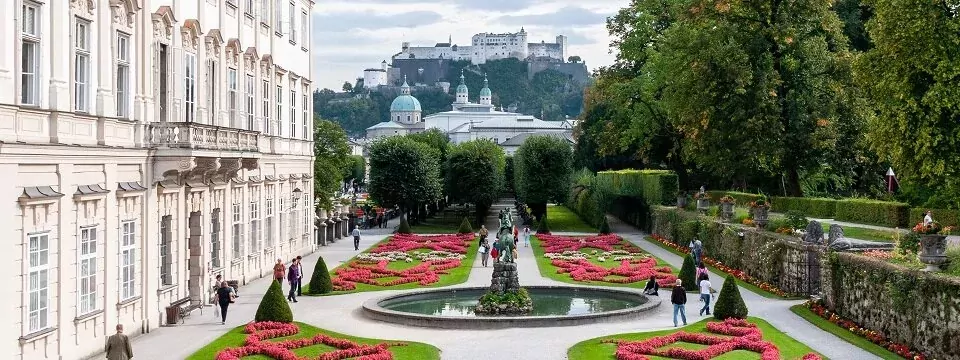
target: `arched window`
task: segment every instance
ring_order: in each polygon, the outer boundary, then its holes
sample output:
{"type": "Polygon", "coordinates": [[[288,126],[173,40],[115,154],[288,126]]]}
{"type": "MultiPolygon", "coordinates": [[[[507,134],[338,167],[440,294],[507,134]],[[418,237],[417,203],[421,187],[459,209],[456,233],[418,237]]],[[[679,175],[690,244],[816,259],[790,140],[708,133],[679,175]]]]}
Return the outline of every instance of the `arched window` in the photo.
{"type": "Polygon", "coordinates": [[[399,122],[401,118],[400,115],[397,115],[396,121],[399,122]]]}
{"type": "Polygon", "coordinates": [[[409,114],[407,117],[407,122],[409,123],[411,121],[411,117],[409,114]]]}

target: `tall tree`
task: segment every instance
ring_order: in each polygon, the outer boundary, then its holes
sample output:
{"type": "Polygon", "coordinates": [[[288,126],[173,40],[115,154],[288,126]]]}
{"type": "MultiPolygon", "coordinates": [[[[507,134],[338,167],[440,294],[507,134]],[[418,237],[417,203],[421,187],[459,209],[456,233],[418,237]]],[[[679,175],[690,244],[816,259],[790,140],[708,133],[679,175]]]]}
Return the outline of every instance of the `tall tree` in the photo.
{"type": "Polygon", "coordinates": [[[377,203],[385,207],[399,206],[403,214],[421,204],[438,200],[441,194],[441,182],[438,158],[436,150],[422,143],[416,141],[406,136],[396,136],[382,139],[371,144],[369,149],[370,167],[370,177],[367,189],[372,199],[377,203]]]}
{"type": "Polygon", "coordinates": [[[324,120],[317,117],[314,122],[315,126],[314,135],[314,189],[315,195],[321,207],[329,209],[331,205],[331,199],[342,183],[343,177],[343,169],[347,166],[350,150],[347,140],[346,134],[339,125],[328,120],[324,120]]]}
{"type": "Polygon", "coordinates": [[[546,204],[551,203],[559,203],[565,200],[568,192],[572,173],[572,154],[571,145],[567,140],[556,137],[544,135],[537,135],[527,138],[517,151],[514,157],[514,166],[515,186],[518,198],[530,206],[532,214],[539,219],[546,215],[546,204]]]}
{"type": "Polygon", "coordinates": [[[344,82],[344,83],[342,86],[342,90],[345,92],[352,92],[354,87],[350,82],[344,82]]]}
{"type": "Polygon", "coordinates": [[[353,181],[354,185],[359,185],[365,182],[366,168],[366,160],[361,155],[350,155],[348,158],[347,163],[343,170],[343,181],[348,182],[353,181]]]}
{"type": "Polygon", "coordinates": [[[489,139],[478,139],[455,145],[450,148],[446,168],[446,192],[453,200],[475,204],[476,212],[477,224],[482,223],[484,217],[493,203],[499,198],[504,187],[505,156],[502,148],[489,139]]]}
{"type": "Polygon", "coordinates": [[[872,149],[891,162],[902,178],[915,180],[921,184],[947,192],[954,199],[952,206],[960,208],[960,70],[960,5],[955,1],[895,0],[890,1],[868,0],[867,4],[873,8],[873,17],[867,24],[867,30],[874,46],[857,61],[857,78],[866,89],[876,111],[869,119],[870,130],[868,134],[872,149]]]}

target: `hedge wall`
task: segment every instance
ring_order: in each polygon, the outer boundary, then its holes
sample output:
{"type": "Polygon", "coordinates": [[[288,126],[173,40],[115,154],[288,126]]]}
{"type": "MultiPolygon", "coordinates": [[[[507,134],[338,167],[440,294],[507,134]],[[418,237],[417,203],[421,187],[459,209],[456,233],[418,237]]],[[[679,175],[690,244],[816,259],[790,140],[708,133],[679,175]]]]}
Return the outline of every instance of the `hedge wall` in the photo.
{"type": "Polygon", "coordinates": [[[756,200],[761,196],[758,194],[746,193],[742,192],[730,191],[707,191],[707,195],[708,195],[712,204],[717,204],[723,196],[727,195],[733,198],[738,206],[748,206],[749,203],[756,200]]]}
{"type": "Polygon", "coordinates": [[[771,211],[785,213],[789,211],[799,211],[808,217],[824,219],[830,219],[835,217],[838,200],[827,198],[812,198],[790,197],[771,197],[771,211]]]}
{"type": "Polygon", "coordinates": [[[620,170],[616,171],[603,171],[598,173],[596,178],[598,186],[614,196],[637,197],[642,198],[647,204],[656,205],[667,205],[674,204],[679,190],[678,179],[674,172],[666,170],[620,170]]]}
{"type": "Polygon", "coordinates": [[[566,204],[568,208],[575,213],[586,223],[595,227],[599,227],[602,218],[604,214],[598,199],[591,189],[581,186],[574,186],[571,190],[566,204]]]}
{"type": "Polygon", "coordinates": [[[678,210],[674,207],[657,206],[652,209],[652,233],[665,237],[682,246],[687,246],[695,237],[702,241],[705,255],[767,283],[771,284],[790,294],[799,294],[808,295],[816,292],[816,285],[820,280],[808,281],[810,275],[820,268],[819,256],[824,250],[823,246],[801,243],[800,238],[717,221],[711,217],[701,216],[694,212],[678,210]],[[741,231],[744,235],[743,239],[738,235],[741,231]],[[811,262],[810,266],[803,266],[811,262]]]}
{"type": "Polygon", "coordinates": [[[960,210],[932,209],[914,208],[910,210],[909,223],[907,224],[911,226],[921,222],[926,211],[929,210],[933,211],[932,217],[943,226],[949,226],[960,227],[960,210]]]}
{"type": "Polygon", "coordinates": [[[866,328],[877,331],[893,341],[909,345],[925,353],[929,358],[942,359],[960,359],[960,278],[912,270],[880,260],[851,253],[833,253],[827,257],[825,269],[823,273],[824,301],[827,307],[840,315],[853,321],[866,328]]]}
{"type": "Polygon", "coordinates": [[[891,227],[905,227],[909,226],[909,205],[904,203],[894,202],[889,202],[865,199],[846,199],[837,201],[835,220],[891,227]]]}

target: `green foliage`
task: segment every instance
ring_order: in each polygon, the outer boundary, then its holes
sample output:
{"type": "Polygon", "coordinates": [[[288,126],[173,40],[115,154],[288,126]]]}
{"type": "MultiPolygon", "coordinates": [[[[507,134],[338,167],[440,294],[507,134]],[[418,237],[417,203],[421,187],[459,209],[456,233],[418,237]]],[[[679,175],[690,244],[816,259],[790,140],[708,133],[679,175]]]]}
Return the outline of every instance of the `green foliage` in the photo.
{"type": "Polygon", "coordinates": [[[648,205],[664,205],[673,204],[676,200],[679,189],[678,188],[677,175],[671,171],[665,170],[621,170],[617,171],[604,171],[597,173],[598,186],[605,191],[617,196],[624,196],[642,198],[648,205]]]}
{"type": "Polygon", "coordinates": [[[573,185],[570,191],[566,204],[567,208],[576,213],[583,221],[591,226],[599,227],[600,223],[604,220],[607,199],[606,193],[597,187],[594,174],[585,168],[576,172],[573,176],[573,185]]]}
{"type": "Polygon", "coordinates": [[[571,146],[567,140],[555,137],[543,135],[530,136],[520,147],[515,154],[515,183],[518,199],[530,205],[533,216],[542,216],[547,203],[558,203],[564,200],[569,189],[570,179],[572,173],[571,146]]]}
{"type": "Polygon", "coordinates": [[[551,234],[547,219],[547,216],[543,216],[538,224],[536,231],[537,234],[551,234]]]}
{"type": "Polygon", "coordinates": [[[898,234],[894,236],[894,240],[896,244],[896,248],[898,252],[902,255],[914,255],[918,253],[920,246],[920,236],[913,232],[909,232],[904,234],[898,234]]]}
{"type": "Polygon", "coordinates": [[[708,191],[706,192],[712,203],[718,203],[723,196],[728,196],[732,197],[737,205],[742,206],[747,206],[751,203],[759,199],[760,194],[756,194],[733,191],[708,191]]]}
{"type": "Polygon", "coordinates": [[[789,210],[785,215],[786,222],[785,225],[792,229],[805,229],[809,221],[804,215],[804,214],[796,210],[789,210]]]}
{"type": "MultiPolygon", "coordinates": [[[[353,137],[361,137],[365,136],[367,128],[388,119],[390,104],[399,94],[399,88],[382,88],[377,91],[364,91],[362,96],[356,97],[357,93],[338,93],[326,88],[313,93],[314,112],[322,118],[329,119],[339,124],[353,137]]],[[[451,104],[454,100],[454,96],[444,92],[438,88],[423,89],[415,87],[412,94],[422,103],[422,117],[449,110],[451,104]]],[[[354,90],[363,89],[354,85],[354,90]]]]}
{"type": "Polygon", "coordinates": [[[466,202],[476,205],[478,216],[483,216],[489,208],[501,195],[503,188],[505,157],[502,148],[489,139],[477,139],[452,146],[449,151],[446,167],[446,193],[454,202],[466,202]]]}
{"type": "Polygon", "coordinates": [[[870,118],[867,136],[871,148],[883,159],[889,159],[902,184],[914,182],[946,194],[954,200],[960,197],[960,120],[960,78],[956,75],[960,62],[960,23],[957,19],[955,3],[936,1],[888,1],[868,0],[863,3],[872,9],[872,18],[867,21],[866,29],[874,46],[857,59],[855,68],[858,80],[871,103],[874,114],[870,118]]]}
{"type": "Polygon", "coordinates": [[[318,256],[317,262],[313,270],[313,272],[309,282],[308,293],[312,295],[316,295],[330,293],[333,289],[330,276],[329,271],[322,256],[318,256]]]}
{"type": "Polygon", "coordinates": [[[810,198],[788,197],[771,197],[771,211],[778,212],[797,211],[807,216],[816,218],[829,219],[835,217],[838,200],[825,198],[810,198]]]}
{"type": "Polygon", "coordinates": [[[469,221],[466,217],[464,217],[461,223],[457,232],[461,234],[468,234],[468,233],[472,234],[474,232],[472,227],[469,221]]]}
{"type": "Polygon", "coordinates": [[[370,166],[370,180],[367,188],[372,199],[378,204],[384,207],[390,207],[398,205],[402,211],[409,210],[420,204],[434,201],[439,199],[441,194],[441,182],[438,150],[404,136],[385,137],[373,143],[369,148],[370,166]]]}
{"type": "MultiPolygon", "coordinates": [[[[921,222],[927,210],[932,210],[932,217],[943,226],[947,226],[960,227],[960,210],[935,209],[917,208],[912,208],[910,211],[910,220],[908,224],[916,224],[921,222]]],[[[960,228],[956,229],[960,231],[960,228]]]]}
{"type": "Polygon", "coordinates": [[[684,257],[684,259],[678,277],[682,283],[682,287],[687,291],[695,291],[699,288],[696,279],[696,268],[695,261],[692,255],[688,255],[684,257]]]}
{"type": "Polygon", "coordinates": [[[347,160],[347,164],[344,168],[343,175],[343,181],[348,182],[352,179],[355,184],[361,184],[365,182],[366,168],[366,161],[362,155],[350,155],[347,160]]]}
{"type": "Polygon", "coordinates": [[[514,156],[506,156],[505,159],[504,175],[503,179],[504,189],[510,192],[513,192],[515,188],[514,183],[514,156]]]}
{"type": "Polygon", "coordinates": [[[330,200],[341,185],[345,169],[349,169],[350,163],[349,157],[350,151],[345,132],[338,124],[327,120],[316,118],[314,126],[314,195],[322,208],[331,208],[330,200]]]}
{"type": "Polygon", "coordinates": [[[723,320],[730,318],[745,319],[748,314],[748,309],[742,298],[738,287],[736,277],[729,274],[725,280],[717,299],[714,309],[714,319],[723,320]]]}
{"type": "Polygon", "coordinates": [[[909,205],[904,203],[879,201],[875,200],[861,199],[845,199],[839,201],[837,204],[835,220],[891,227],[904,227],[908,226],[909,216],[909,205]]]}
{"type": "Polygon", "coordinates": [[[264,295],[258,307],[255,317],[255,321],[259,322],[264,321],[272,321],[289,323],[293,321],[293,315],[284,295],[282,289],[280,282],[276,281],[272,281],[270,287],[264,295]]]}
{"type": "Polygon", "coordinates": [[[407,220],[407,216],[405,215],[401,215],[401,217],[400,222],[396,231],[399,234],[411,234],[412,232],[411,228],[407,220]]]}
{"type": "Polygon", "coordinates": [[[604,216],[601,221],[599,228],[599,234],[603,235],[612,233],[608,222],[605,216],[604,216]]]}

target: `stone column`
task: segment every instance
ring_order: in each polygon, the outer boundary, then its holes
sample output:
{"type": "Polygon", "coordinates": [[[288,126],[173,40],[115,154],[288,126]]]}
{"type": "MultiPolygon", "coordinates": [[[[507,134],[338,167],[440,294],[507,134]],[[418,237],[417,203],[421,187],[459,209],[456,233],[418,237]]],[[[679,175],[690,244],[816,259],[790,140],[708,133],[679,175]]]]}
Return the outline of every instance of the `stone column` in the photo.
{"type": "Polygon", "coordinates": [[[331,242],[336,242],[337,238],[335,234],[334,228],[336,223],[335,224],[334,217],[332,209],[328,214],[328,216],[326,219],[326,228],[327,240],[331,242]]]}
{"type": "MultiPolygon", "coordinates": [[[[348,237],[350,232],[349,225],[349,213],[350,212],[346,211],[341,213],[342,227],[341,226],[342,233],[342,237],[348,237]]],[[[345,208],[349,208],[346,205],[345,208]]]]}
{"type": "Polygon", "coordinates": [[[326,246],[327,244],[326,230],[327,226],[326,221],[326,212],[323,208],[318,211],[318,217],[319,217],[316,221],[317,231],[316,229],[318,241],[322,246],[326,246]]]}

